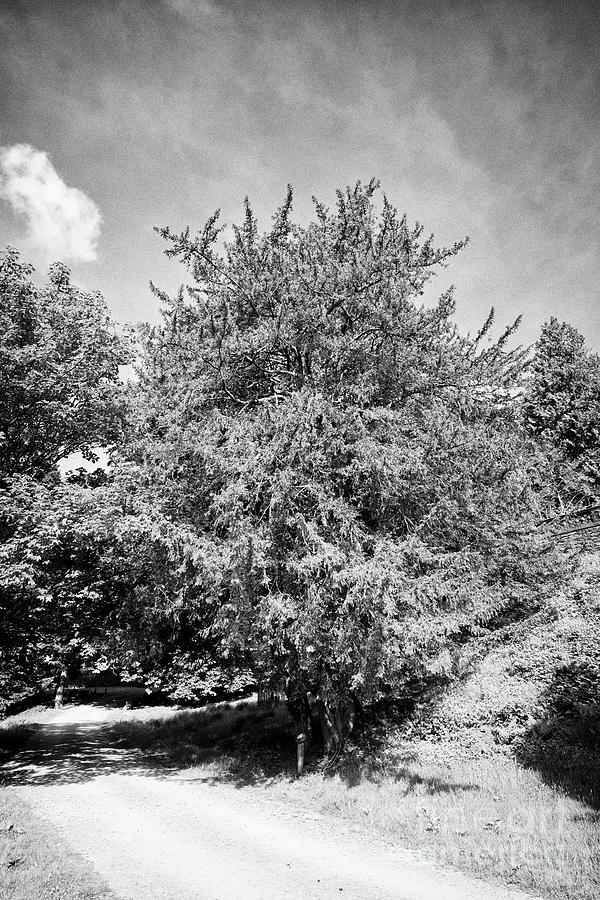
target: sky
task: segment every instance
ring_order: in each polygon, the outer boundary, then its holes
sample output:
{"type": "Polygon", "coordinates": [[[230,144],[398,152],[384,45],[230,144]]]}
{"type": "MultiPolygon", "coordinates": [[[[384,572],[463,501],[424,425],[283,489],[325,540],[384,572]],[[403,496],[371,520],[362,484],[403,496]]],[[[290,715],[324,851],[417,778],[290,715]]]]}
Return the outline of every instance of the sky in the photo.
{"type": "Polygon", "coordinates": [[[313,194],[332,206],[336,188],[377,177],[391,202],[444,245],[469,235],[470,244],[435,281],[437,293],[455,283],[459,327],[475,332],[493,304],[499,328],[522,313],[521,342],[535,342],[542,323],[552,315],[578,326],[593,349],[600,349],[600,54],[600,4],[583,2],[487,2],[343,0],[54,0],[0,1],[0,247],[13,244],[43,273],[54,258],[69,262],[81,287],[102,291],[118,321],[158,320],[157,302],[147,286],[150,279],[170,292],[187,276],[180,264],[167,259],[153,225],[198,229],[218,206],[226,223],[239,221],[246,194],[264,227],[292,182],[297,221],[309,221],[313,194]]]}

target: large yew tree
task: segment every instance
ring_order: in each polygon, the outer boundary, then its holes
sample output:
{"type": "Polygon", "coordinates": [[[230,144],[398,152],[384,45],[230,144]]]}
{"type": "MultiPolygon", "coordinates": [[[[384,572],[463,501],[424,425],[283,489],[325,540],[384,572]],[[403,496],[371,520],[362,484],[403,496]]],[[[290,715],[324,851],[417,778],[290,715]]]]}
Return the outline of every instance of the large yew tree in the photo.
{"type": "Polygon", "coordinates": [[[517,428],[511,399],[523,365],[523,353],[506,349],[517,322],[492,342],[493,312],[476,336],[461,335],[455,327],[453,290],[445,290],[434,304],[423,304],[424,289],[464,246],[463,241],[442,249],[397,213],[374,181],[338,192],[333,210],[315,200],[315,220],[305,226],[292,222],[292,191],[262,235],[247,201],[244,220],[225,243],[216,213],[196,235],[159,230],[168,244],[166,252],[187,266],[192,282],[172,299],[158,290],[165,322],[145,333],[134,453],[167,516],[188,525],[196,536],[184,552],[200,578],[221,635],[221,654],[244,654],[258,676],[284,691],[302,721],[307,691],[318,697],[328,744],[340,743],[351,724],[354,709],[414,678],[452,672],[456,645],[532,601],[545,559],[529,529],[538,510],[537,455],[517,428]]]}

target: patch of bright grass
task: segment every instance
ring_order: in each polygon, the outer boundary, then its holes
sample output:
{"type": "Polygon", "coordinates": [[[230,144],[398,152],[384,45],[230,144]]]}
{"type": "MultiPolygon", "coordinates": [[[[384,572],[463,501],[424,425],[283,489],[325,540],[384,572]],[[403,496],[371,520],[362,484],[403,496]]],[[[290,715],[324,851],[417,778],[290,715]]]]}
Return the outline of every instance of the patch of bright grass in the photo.
{"type": "Polygon", "coordinates": [[[1,788],[0,819],[0,896],[5,900],[118,900],[84,859],[68,850],[45,822],[33,815],[22,799],[10,788],[1,788]]]}
{"type": "Polygon", "coordinates": [[[444,765],[415,760],[406,762],[392,771],[362,780],[337,774],[330,778],[314,773],[288,787],[286,794],[290,799],[324,813],[367,826],[388,839],[416,849],[424,849],[441,863],[525,887],[540,895],[563,900],[591,900],[600,896],[600,821],[596,811],[545,784],[535,772],[523,770],[510,759],[483,758],[479,760],[453,760],[444,765]]]}
{"type": "Polygon", "coordinates": [[[377,760],[349,758],[335,774],[322,771],[313,756],[306,776],[294,779],[295,754],[294,727],[284,706],[265,711],[250,705],[223,705],[166,715],[157,721],[122,721],[114,725],[115,733],[128,744],[163,753],[173,763],[194,767],[194,776],[206,780],[232,780],[248,789],[259,784],[265,798],[371,832],[392,842],[423,851],[443,864],[466,870],[479,876],[516,884],[553,900],[596,900],[600,895],[600,815],[593,807],[544,782],[536,771],[525,769],[509,757],[462,758],[456,751],[443,761],[428,757],[427,746],[398,753],[384,766],[377,760]]]}

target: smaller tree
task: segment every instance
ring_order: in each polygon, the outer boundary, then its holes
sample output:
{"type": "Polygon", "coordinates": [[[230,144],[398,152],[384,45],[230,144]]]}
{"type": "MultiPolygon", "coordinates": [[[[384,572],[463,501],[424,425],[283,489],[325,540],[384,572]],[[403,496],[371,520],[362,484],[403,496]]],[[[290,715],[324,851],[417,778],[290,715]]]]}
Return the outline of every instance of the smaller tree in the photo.
{"type": "Polygon", "coordinates": [[[524,400],[523,411],[526,428],[548,451],[553,460],[554,490],[563,502],[586,503],[593,499],[600,480],[600,357],[586,349],[583,336],[572,326],[552,318],[543,326],[531,367],[531,375],[524,400]]]}

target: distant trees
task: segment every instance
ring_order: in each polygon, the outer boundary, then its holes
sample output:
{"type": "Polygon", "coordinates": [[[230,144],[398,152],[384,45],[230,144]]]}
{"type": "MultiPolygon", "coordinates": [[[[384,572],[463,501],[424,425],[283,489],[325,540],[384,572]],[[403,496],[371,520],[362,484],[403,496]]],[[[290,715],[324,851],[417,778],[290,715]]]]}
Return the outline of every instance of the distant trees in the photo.
{"type": "Polygon", "coordinates": [[[461,336],[454,325],[452,289],[430,308],[419,301],[426,284],[464,245],[437,249],[419,225],[410,227],[383,196],[381,208],[376,207],[377,183],[339,191],[333,212],[315,200],[315,220],[305,227],[293,224],[291,189],[267,233],[261,235],[249,204],[232,240],[219,251],[218,213],[193,237],[161,228],[168,254],[181,260],[193,276],[192,286],[171,299],[156,289],[163,306],[164,326],[146,331],[134,454],[170,518],[192,528],[196,537],[188,552],[199,572],[209,572],[204,593],[221,634],[222,653],[242,653],[259,675],[285,689],[303,724],[307,691],[318,696],[328,744],[338,744],[350,726],[355,702],[365,704],[411,677],[452,670],[452,642],[462,640],[534,593],[545,563],[535,536],[522,537],[536,514],[537,450],[518,429],[510,392],[523,366],[524,353],[505,349],[516,322],[495,343],[488,340],[493,314],[475,337],[461,336]]]}
{"type": "Polygon", "coordinates": [[[540,338],[536,346],[524,401],[524,419],[527,430],[552,456],[557,495],[563,503],[581,505],[594,499],[600,480],[600,356],[586,349],[583,336],[574,327],[551,318],[543,327],[540,338]]]}

